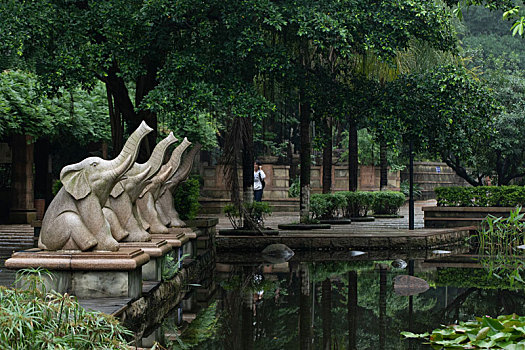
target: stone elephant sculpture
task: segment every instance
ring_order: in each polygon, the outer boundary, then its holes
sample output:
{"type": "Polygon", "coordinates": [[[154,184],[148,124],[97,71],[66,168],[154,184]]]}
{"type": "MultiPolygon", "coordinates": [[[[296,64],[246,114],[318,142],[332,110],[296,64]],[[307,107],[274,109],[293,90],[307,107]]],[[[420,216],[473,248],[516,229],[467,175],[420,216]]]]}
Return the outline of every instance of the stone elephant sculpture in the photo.
{"type": "MultiPolygon", "coordinates": [[[[109,221],[114,238],[118,241],[126,241],[135,242],[152,240],[149,234],[146,230],[149,226],[145,226],[137,210],[136,203],[139,196],[147,185],[151,182],[151,178],[155,176],[161,167],[164,157],[166,151],[170,145],[177,141],[171,132],[169,135],[156,145],[148,161],[142,164],[136,163],[126,172],[124,178],[119,181],[112,190],[103,210],[106,217],[109,221]]],[[[170,173],[172,168],[168,167],[160,171],[166,173],[170,173]]]]}
{"type": "Polygon", "coordinates": [[[182,153],[192,144],[185,137],[180,145],[173,151],[167,163],[163,165],[158,175],[153,178],[151,183],[145,187],[137,202],[137,206],[140,215],[149,227],[150,233],[155,234],[161,234],[168,233],[168,229],[167,226],[159,217],[155,203],[159,196],[161,188],[175,175],[181,162],[182,153]]]}
{"type": "Polygon", "coordinates": [[[114,160],[106,160],[96,157],[90,157],[76,164],[66,166],[61,170],[60,178],[63,186],[50,204],[43,219],[38,245],[41,249],[52,250],[99,250],[118,251],[119,243],[112,236],[109,224],[104,215],[102,209],[115,185],[132,166],[136,159],[141,141],[152,129],[143,121],[127,140],[123,149],[114,160]]]}
{"type": "Polygon", "coordinates": [[[158,195],[155,199],[155,206],[159,215],[160,220],[167,226],[174,227],[183,227],[187,225],[180,219],[174,205],[173,194],[179,185],[189,177],[192,168],[195,155],[201,150],[201,144],[196,144],[185,156],[181,164],[173,176],[169,180],[163,184],[158,192],[158,195]]]}

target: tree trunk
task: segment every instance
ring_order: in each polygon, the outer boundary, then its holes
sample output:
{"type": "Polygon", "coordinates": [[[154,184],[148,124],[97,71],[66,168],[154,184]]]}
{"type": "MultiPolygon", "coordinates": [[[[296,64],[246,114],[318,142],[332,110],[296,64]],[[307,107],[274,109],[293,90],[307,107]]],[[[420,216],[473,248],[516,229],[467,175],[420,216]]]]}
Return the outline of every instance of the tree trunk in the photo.
{"type": "Polygon", "coordinates": [[[349,191],[357,191],[358,185],[358,144],[357,125],[357,121],[353,118],[349,118],[349,157],[348,161],[349,175],[349,191]]]}
{"type": "Polygon", "coordinates": [[[114,99],[109,86],[106,82],[106,91],[108,103],[110,119],[111,130],[112,136],[112,141],[113,155],[119,154],[122,149],[123,145],[123,126],[121,113],[118,105],[114,104],[114,99]]]}
{"type": "MultiPolygon", "coordinates": [[[[300,140],[301,144],[300,155],[300,222],[304,223],[309,220],[310,196],[310,182],[311,160],[311,149],[310,126],[310,108],[309,103],[302,101],[299,106],[300,120],[300,140]]],[[[304,98],[304,94],[300,93],[300,99],[304,98]]]]}
{"type": "Polygon", "coordinates": [[[387,145],[385,140],[381,137],[379,143],[380,141],[380,190],[386,189],[386,188],[388,184],[388,172],[387,151],[387,145]]]}
{"type": "Polygon", "coordinates": [[[327,117],[325,122],[323,120],[323,131],[325,135],[325,143],[323,149],[323,174],[322,183],[323,187],[322,189],[322,193],[331,193],[332,187],[332,124],[331,117],[327,117]]]}

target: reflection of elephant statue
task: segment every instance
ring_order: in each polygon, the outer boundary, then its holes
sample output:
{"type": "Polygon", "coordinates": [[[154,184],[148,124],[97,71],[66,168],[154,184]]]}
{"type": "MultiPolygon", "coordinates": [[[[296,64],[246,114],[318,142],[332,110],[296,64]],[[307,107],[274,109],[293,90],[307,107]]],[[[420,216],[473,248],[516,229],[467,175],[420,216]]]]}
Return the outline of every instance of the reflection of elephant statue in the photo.
{"type": "Polygon", "coordinates": [[[164,223],[160,219],[155,204],[156,199],[158,199],[161,189],[174,175],[179,167],[181,160],[182,153],[192,144],[185,137],[180,145],[174,150],[168,162],[164,165],[162,167],[158,175],[153,178],[151,183],[147,185],[137,202],[137,206],[141,217],[149,225],[150,233],[159,234],[168,233],[168,229],[164,223]]]}
{"type": "Polygon", "coordinates": [[[63,186],[51,203],[44,216],[38,244],[40,248],[50,250],[78,250],[85,251],[90,249],[101,250],[117,251],[119,247],[118,243],[112,236],[109,225],[102,211],[102,207],[106,202],[112,189],[133,164],[138,154],[140,142],[152,129],[142,122],[138,129],[130,136],[120,154],[114,160],[106,160],[96,157],[90,157],[79,163],[64,167],[61,172],[60,177],[63,186]]]}
{"type": "Polygon", "coordinates": [[[182,227],[186,224],[180,219],[178,214],[174,207],[173,194],[180,183],[187,179],[190,173],[195,155],[201,150],[201,144],[196,144],[187,154],[178,169],[168,182],[165,183],[160,189],[155,204],[161,220],[165,225],[172,227],[182,227]]]}
{"type": "MultiPolygon", "coordinates": [[[[137,211],[136,202],[139,196],[147,185],[151,182],[151,178],[158,172],[161,167],[167,148],[177,140],[171,132],[170,135],[157,144],[150,158],[146,163],[140,164],[136,163],[125,173],[125,177],[117,183],[111,192],[109,199],[104,209],[104,213],[110,224],[112,232],[114,238],[119,241],[123,240],[132,242],[152,240],[149,234],[145,229],[140,216],[137,211]]],[[[161,172],[170,172],[171,168],[168,167],[161,172]]]]}

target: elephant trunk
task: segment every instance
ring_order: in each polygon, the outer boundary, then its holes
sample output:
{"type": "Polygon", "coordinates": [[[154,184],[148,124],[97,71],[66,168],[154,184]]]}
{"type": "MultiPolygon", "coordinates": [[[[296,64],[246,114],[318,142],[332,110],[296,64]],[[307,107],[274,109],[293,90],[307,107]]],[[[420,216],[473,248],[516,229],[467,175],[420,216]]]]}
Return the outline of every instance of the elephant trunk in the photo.
{"type": "Polygon", "coordinates": [[[153,130],[143,120],[140,125],[130,136],[127,140],[122,150],[118,156],[113,160],[115,167],[119,169],[119,172],[115,171],[116,176],[119,177],[125,173],[134,163],[138,155],[140,143],[144,137],[153,130]],[[123,168],[124,172],[120,172],[123,168]]]}
{"type": "Polygon", "coordinates": [[[149,174],[151,176],[158,172],[163,162],[165,152],[168,147],[172,144],[178,140],[173,135],[170,131],[170,134],[156,145],[149,159],[146,163],[147,166],[151,167],[149,174]]]}
{"type": "Polygon", "coordinates": [[[171,167],[171,173],[168,177],[168,178],[173,176],[177,171],[179,167],[181,159],[183,153],[191,144],[192,143],[188,141],[186,137],[185,137],[179,146],[178,145],[172,153],[169,160],[166,164],[166,165],[171,167]]]}
{"type": "Polygon", "coordinates": [[[201,148],[201,146],[198,142],[188,153],[182,162],[182,163],[176,172],[170,180],[171,180],[170,186],[169,186],[172,191],[183,181],[188,177],[192,168],[194,158],[197,153],[201,148]]]}

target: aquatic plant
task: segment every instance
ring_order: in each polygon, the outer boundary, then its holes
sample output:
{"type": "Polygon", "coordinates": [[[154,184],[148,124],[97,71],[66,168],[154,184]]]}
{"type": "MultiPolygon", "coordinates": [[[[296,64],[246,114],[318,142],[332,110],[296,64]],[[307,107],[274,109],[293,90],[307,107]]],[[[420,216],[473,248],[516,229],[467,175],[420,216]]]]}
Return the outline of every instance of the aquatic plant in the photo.
{"type": "Polygon", "coordinates": [[[411,332],[400,332],[406,338],[413,338],[428,339],[429,343],[435,349],[497,349],[516,350],[525,348],[525,316],[519,316],[515,314],[504,315],[493,318],[487,316],[477,317],[475,321],[461,322],[433,330],[430,334],[427,332],[420,334],[415,334],[411,332]]]}
{"type": "Polygon", "coordinates": [[[133,333],[125,329],[114,317],[98,312],[87,311],[80,305],[75,297],[46,290],[43,278],[52,278],[51,274],[39,269],[28,269],[20,271],[16,283],[23,286],[23,289],[15,289],[0,287],[0,322],[2,329],[0,333],[0,348],[7,349],[128,349],[128,344],[124,337],[131,337],[133,333]]]}
{"type": "Polygon", "coordinates": [[[520,213],[521,208],[519,207],[511,211],[509,217],[505,218],[501,217],[487,216],[483,221],[478,232],[480,262],[484,268],[488,270],[490,276],[509,279],[511,286],[514,282],[525,283],[523,279],[523,272],[525,271],[524,252],[523,247],[525,236],[525,223],[522,221],[525,214],[520,213]]]}

